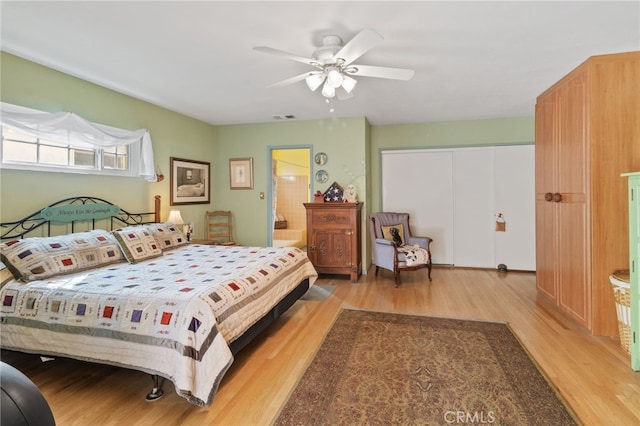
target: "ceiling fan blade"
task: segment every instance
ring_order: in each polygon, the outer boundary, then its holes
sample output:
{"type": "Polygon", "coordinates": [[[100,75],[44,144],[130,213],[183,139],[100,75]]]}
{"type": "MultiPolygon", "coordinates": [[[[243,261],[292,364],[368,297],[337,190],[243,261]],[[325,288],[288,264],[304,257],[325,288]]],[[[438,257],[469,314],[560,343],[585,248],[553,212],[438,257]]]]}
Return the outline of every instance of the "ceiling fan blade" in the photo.
{"type": "Polygon", "coordinates": [[[335,58],[339,58],[344,60],[345,64],[349,64],[361,56],[375,46],[375,45],[383,40],[382,36],[376,32],[370,29],[364,29],[358,33],[335,54],[335,58]]]}
{"type": "Polygon", "coordinates": [[[409,80],[413,77],[415,73],[413,70],[397,68],[363,65],[350,65],[358,70],[352,73],[350,72],[347,74],[354,76],[373,77],[400,80],[409,80]]]}
{"type": "Polygon", "coordinates": [[[297,75],[293,77],[274,83],[266,87],[270,88],[286,86],[292,84],[296,83],[303,80],[310,75],[318,72],[305,72],[305,73],[297,75]]]}
{"type": "Polygon", "coordinates": [[[316,61],[312,59],[303,57],[283,51],[276,49],[264,46],[253,47],[254,50],[262,52],[276,55],[280,56],[296,61],[315,66],[316,61]]]}

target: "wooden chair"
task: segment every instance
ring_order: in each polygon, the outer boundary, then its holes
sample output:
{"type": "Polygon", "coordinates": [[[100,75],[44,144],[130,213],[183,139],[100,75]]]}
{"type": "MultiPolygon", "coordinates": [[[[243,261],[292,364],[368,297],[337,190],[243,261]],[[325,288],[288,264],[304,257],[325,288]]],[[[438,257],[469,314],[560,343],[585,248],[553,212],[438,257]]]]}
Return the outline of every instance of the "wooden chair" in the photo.
{"type": "Polygon", "coordinates": [[[237,244],[233,239],[233,235],[232,216],[230,211],[206,211],[206,238],[210,244],[230,246],[237,245],[237,244]]]}

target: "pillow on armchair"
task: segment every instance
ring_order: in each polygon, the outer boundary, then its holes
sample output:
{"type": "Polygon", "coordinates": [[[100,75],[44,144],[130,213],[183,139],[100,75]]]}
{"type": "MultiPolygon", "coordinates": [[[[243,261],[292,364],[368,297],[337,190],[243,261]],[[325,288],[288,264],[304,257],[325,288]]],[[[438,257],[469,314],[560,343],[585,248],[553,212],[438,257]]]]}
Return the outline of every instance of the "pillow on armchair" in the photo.
{"type": "Polygon", "coordinates": [[[405,245],[406,241],[404,233],[404,228],[402,224],[397,224],[395,225],[386,225],[388,226],[381,225],[381,229],[383,238],[390,241],[393,241],[396,246],[400,246],[405,245]]]}

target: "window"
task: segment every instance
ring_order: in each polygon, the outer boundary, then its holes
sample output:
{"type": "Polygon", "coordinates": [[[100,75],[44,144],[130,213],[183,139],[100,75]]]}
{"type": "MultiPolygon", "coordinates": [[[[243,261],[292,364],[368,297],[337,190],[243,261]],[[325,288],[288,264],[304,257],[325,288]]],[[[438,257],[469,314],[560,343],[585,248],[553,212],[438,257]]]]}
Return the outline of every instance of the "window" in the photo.
{"type": "Polygon", "coordinates": [[[130,131],[88,122],[75,114],[67,113],[47,113],[13,105],[2,103],[2,121],[0,125],[0,167],[5,168],[44,171],[58,171],[91,174],[103,174],[117,176],[142,176],[151,181],[155,181],[155,172],[153,168],[153,153],[149,132],[145,129],[130,131]]]}
{"type": "Polygon", "coordinates": [[[118,175],[130,176],[132,158],[130,146],[126,145],[96,149],[78,146],[74,146],[73,140],[66,143],[40,138],[16,131],[2,126],[2,136],[0,157],[2,161],[2,167],[47,171],[63,170],[69,172],[118,175]]]}

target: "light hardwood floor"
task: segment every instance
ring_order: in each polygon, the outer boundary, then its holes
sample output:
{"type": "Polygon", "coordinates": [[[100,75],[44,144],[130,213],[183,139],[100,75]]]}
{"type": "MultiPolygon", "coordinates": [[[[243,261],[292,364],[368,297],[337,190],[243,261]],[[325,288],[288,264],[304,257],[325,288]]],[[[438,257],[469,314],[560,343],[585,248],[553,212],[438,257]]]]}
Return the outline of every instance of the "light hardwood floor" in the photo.
{"type": "Polygon", "coordinates": [[[153,403],[146,402],[143,397],[151,388],[150,376],[139,372],[62,359],[43,363],[35,356],[3,351],[2,358],[23,371],[39,386],[51,406],[58,425],[266,425],[273,421],[314,355],[341,308],[348,308],[508,322],[516,335],[584,425],[640,425],[640,373],[630,370],[628,357],[615,339],[593,337],[537,298],[534,273],[512,272],[501,274],[492,270],[434,268],[432,283],[427,281],[424,271],[405,273],[400,288],[394,288],[391,273],[385,272],[376,278],[372,271],[355,285],[341,278],[320,278],[316,284],[337,286],[335,290],[325,301],[299,301],[261,336],[238,355],[234,364],[225,377],[211,407],[207,408],[196,407],[177,396],[170,382],[164,381],[165,397],[153,403]]]}

